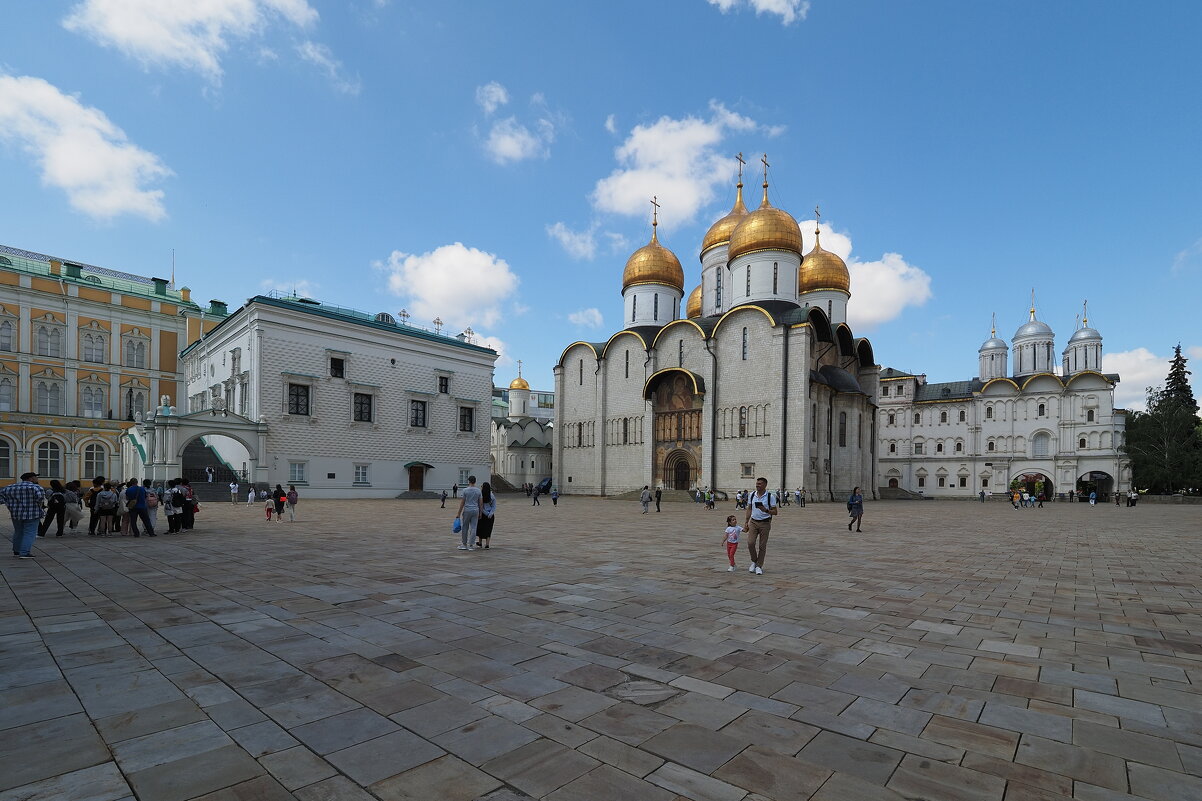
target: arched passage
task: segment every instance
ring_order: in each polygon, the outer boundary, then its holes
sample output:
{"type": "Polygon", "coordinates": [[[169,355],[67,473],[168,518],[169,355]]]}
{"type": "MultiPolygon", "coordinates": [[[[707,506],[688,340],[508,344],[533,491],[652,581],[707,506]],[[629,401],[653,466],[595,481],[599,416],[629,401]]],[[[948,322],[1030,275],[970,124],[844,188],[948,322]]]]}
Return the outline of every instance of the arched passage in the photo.
{"type": "Polygon", "coordinates": [[[1087,500],[1091,492],[1096,492],[1099,502],[1108,499],[1114,490],[1114,478],[1109,474],[1102,471],[1088,471],[1077,478],[1075,489],[1078,495],[1083,500],[1087,500]]]}
{"type": "Polygon", "coordinates": [[[1054,485],[1051,477],[1041,472],[1035,471],[1022,474],[1012,478],[1009,486],[1010,490],[1026,491],[1031,497],[1037,499],[1042,495],[1044,499],[1050,499],[1054,497],[1054,485]]]}

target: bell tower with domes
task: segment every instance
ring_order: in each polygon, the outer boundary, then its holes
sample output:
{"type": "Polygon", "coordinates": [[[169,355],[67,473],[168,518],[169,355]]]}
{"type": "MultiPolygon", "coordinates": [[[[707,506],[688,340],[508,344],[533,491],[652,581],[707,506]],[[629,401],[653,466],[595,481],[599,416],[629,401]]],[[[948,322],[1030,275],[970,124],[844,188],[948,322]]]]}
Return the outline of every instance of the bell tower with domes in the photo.
{"type": "Polygon", "coordinates": [[[1034,298],[1034,291],[1032,291],[1032,300],[1029,312],[1029,321],[1018,329],[1012,340],[1014,359],[1014,377],[1028,376],[1044,372],[1052,372],[1054,368],[1054,334],[1049,325],[1037,319],[1034,298]]]}
{"type": "Polygon", "coordinates": [[[684,274],[679,260],[673,252],[659,243],[656,230],[658,225],[657,214],[658,204],[653,197],[652,202],[653,209],[652,235],[649,243],[635,251],[627,261],[623,275],[624,326],[631,327],[642,325],[662,325],[678,319],[680,306],[684,293],[684,274]]]}
{"type": "Polygon", "coordinates": [[[508,417],[513,420],[530,415],[530,400],[531,390],[529,384],[521,375],[522,361],[518,359],[518,376],[509,384],[509,406],[508,417]]]}
{"type": "Polygon", "coordinates": [[[1086,370],[1101,371],[1102,337],[1098,331],[1089,326],[1087,304],[1087,300],[1084,305],[1081,326],[1070,337],[1063,353],[1063,374],[1066,376],[1086,370]]]}
{"type": "Polygon", "coordinates": [[[1008,347],[1005,341],[996,336],[996,319],[994,319],[991,329],[991,337],[983,343],[979,350],[979,368],[978,377],[983,382],[1007,376],[1008,347]]]}

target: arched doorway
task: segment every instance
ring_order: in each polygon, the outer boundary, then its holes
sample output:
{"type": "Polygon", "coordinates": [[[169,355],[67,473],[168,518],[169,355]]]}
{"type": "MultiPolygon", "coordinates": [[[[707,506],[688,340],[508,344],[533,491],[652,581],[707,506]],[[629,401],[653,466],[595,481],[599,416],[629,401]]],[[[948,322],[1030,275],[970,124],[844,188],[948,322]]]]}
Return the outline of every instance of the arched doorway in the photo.
{"type": "Polygon", "coordinates": [[[690,490],[696,478],[696,469],[688,453],[682,450],[677,450],[670,453],[666,459],[661,474],[663,483],[675,490],[690,490]]]}
{"type": "Polygon", "coordinates": [[[894,489],[899,487],[899,483],[897,478],[890,478],[888,481],[888,487],[894,489]]]}
{"type": "Polygon", "coordinates": [[[1091,492],[1096,492],[1099,501],[1108,499],[1113,491],[1114,487],[1114,481],[1111,475],[1102,471],[1090,471],[1081,475],[1076,482],[1076,492],[1080,498],[1087,499],[1091,492]]]}
{"type": "Polygon", "coordinates": [[[1051,477],[1039,472],[1032,472],[1023,474],[1012,479],[1009,486],[1011,490],[1025,491],[1033,498],[1038,498],[1042,495],[1046,499],[1051,500],[1054,496],[1054,487],[1051,477]]]}

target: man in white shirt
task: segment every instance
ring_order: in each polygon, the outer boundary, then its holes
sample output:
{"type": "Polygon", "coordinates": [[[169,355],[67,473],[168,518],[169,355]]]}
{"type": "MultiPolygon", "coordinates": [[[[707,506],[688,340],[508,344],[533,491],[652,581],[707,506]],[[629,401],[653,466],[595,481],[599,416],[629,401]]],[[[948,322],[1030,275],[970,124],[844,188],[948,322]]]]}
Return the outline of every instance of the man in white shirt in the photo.
{"type": "Polygon", "coordinates": [[[749,572],[759,575],[763,575],[763,565],[773,517],[778,514],[779,509],[772,495],[767,489],[768,484],[766,478],[761,477],[757,479],[755,492],[751,495],[744,527],[748,532],[748,548],[751,560],[749,572]]]}
{"type": "Polygon", "coordinates": [[[231,497],[231,504],[236,505],[239,499],[239,491],[240,487],[236,480],[230,482],[229,486],[231,497]]]}

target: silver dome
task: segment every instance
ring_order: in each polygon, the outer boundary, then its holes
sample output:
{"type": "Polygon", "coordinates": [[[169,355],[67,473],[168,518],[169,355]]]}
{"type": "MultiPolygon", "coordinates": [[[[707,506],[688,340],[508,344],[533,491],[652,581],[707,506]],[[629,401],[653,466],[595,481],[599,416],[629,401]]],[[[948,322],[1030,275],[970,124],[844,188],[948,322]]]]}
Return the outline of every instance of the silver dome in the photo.
{"type": "Polygon", "coordinates": [[[1052,329],[1044,322],[1037,320],[1032,320],[1019,328],[1014,335],[1014,339],[1033,337],[1054,337],[1052,329]]]}
{"type": "Polygon", "coordinates": [[[1099,341],[1103,338],[1098,331],[1089,327],[1084,327],[1074,332],[1069,339],[1069,343],[1085,341],[1099,341]]]}
{"type": "Polygon", "coordinates": [[[995,336],[994,336],[983,343],[979,350],[982,351],[994,349],[1007,349],[1008,347],[1007,343],[1003,340],[995,336]]]}

